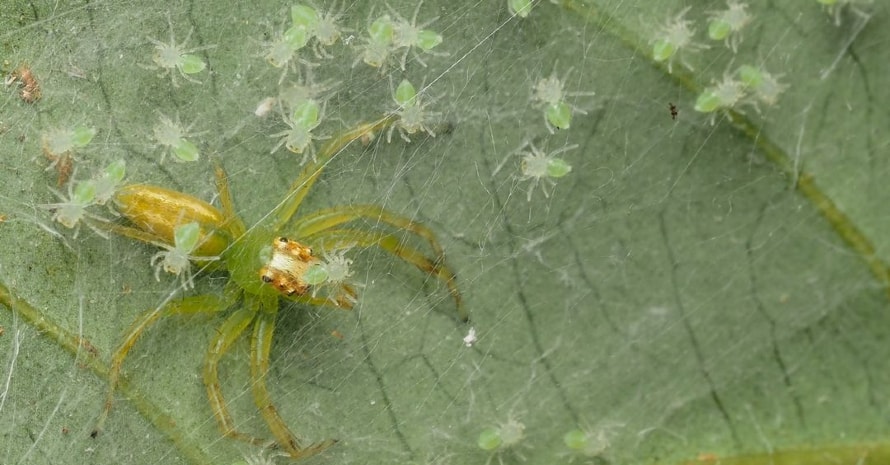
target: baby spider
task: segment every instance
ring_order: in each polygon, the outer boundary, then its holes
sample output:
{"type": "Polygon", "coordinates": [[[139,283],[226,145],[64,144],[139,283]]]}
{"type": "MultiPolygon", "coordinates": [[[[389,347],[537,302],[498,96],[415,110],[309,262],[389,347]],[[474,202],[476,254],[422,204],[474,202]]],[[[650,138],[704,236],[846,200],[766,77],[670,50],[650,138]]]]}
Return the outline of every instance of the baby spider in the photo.
{"type": "Polygon", "coordinates": [[[272,137],[281,137],[281,141],[270,152],[275,153],[283,144],[290,152],[303,155],[300,165],[304,165],[310,155],[315,161],[315,150],[311,140],[323,140],[329,137],[312,134],[312,130],[320,125],[324,110],[315,100],[309,99],[296,106],[291,116],[283,116],[284,123],[288,125],[289,129],[272,135],[272,137]]]}
{"type": "Polygon", "coordinates": [[[52,129],[42,135],[42,148],[47,157],[52,156],[57,157],[79,148],[82,148],[89,144],[97,132],[96,128],[91,128],[83,126],[78,126],[73,128],[60,128],[52,129]]]}
{"type": "Polygon", "coordinates": [[[297,214],[305,199],[333,157],[368,133],[384,131],[397,120],[391,115],[371,123],[361,124],[331,139],[319,149],[318,160],[307,164],[280,199],[273,201],[270,212],[253,225],[247,225],[237,212],[225,171],[220,167],[215,171],[220,208],[187,194],[151,185],[128,185],[118,190],[113,199],[117,211],[129,224],[114,222],[97,222],[96,227],[145,243],[160,244],[171,253],[159,257],[161,267],[186,270],[187,261],[202,263],[229,275],[224,290],[207,294],[185,296],[174,299],[139,316],[111,356],[108,375],[110,388],[93,437],[99,434],[112,407],[123,364],[143,332],[164,317],[187,314],[220,315],[224,321],[212,336],[204,358],[202,375],[212,413],[224,435],[258,445],[269,444],[267,440],[239,430],[242,425],[234,421],[219,376],[219,364],[243,336],[249,340],[250,389],[255,403],[275,442],[275,448],[295,459],[309,457],[333,445],[336,441],[328,440],[307,444],[294,435],[273,404],[267,383],[270,372],[270,356],[278,311],[294,308],[280,304],[282,300],[309,306],[350,308],[356,298],[353,287],[341,282],[348,295],[313,297],[314,282],[348,278],[348,259],[338,260],[340,250],[377,247],[394,259],[412,265],[442,283],[454,299],[460,320],[467,321],[453,271],[447,266],[442,246],[429,228],[409,218],[375,205],[343,205],[297,214]],[[310,269],[317,264],[325,264],[324,274],[310,269]],[[314,256],[313,249],[325,250],[325,258],[314,256]]]}
{"type": "MultiPolygon", "coordinates": [[[[443,42],[443,37],[434,31],[430,30],[424,28],[436,21],[438,17],[432,19],[420,25],[416,24],[418,13],[424,1],[418,1],[412,18],[410,22],[401,16],[387,4],[387,7],[397,20],[393,23],[393,46],[395,49],[406,48],[400,60],[401,70],[404,71],[406,66],[407,56],[415,47],[425,53],[432,53],[431,50],[443,42]]],[[[412,54],[419,64],[425,67],[427,66],[416,51],[412,54]]]]}
{"type": "Polygon", "coordinates": [[[746,97],[748,87],[744,82],[733,79],[730,75],[726,75],[722,81],[705,89],[698,97],[695,104],[694,109],[699,112],[706,113],[712,113],[710,121],[712,126],[715,122],[715,118],[718,111],[731,110],[746,97]]]}
{"type": "Polygon", "coordinates": [[[323,48],[333,46],[340,38],[342,34],[349,30],[338,26],[337,22],[342,18],[344,11],[344,6],[340,5],[339,7],[336,1],[327,12],[321,13],[315,8],[305,5],[300,4],[293,6],[291,11],[293,24],[298,27],[303,27],[316,39],[314,45],[314,53],[317,58],[331,58],[332,56],[323,48]]]}
{"type": "Polygon", "coordinates": [[[526,18],[530,13],[533,6],[533,0],[507,0],[508,10],[511,15],[520,17],[521,18],[526,18]]]}
{"type": "Polygon", "coordinates": [[[191,29],[184,42],[177,44],[175,39],[172,22],[168,14],[167,18],[170,34],[170,43],[165,43],[152,38],[147,39],[155,45],[152,57],[154,68],[161,70],[160,78],[169,74],[174,87],[178,87],[175,77],[174,69],[186,80],[195,83],[201,82],[189,76],[205,70],[206,65],[200,57],[193,53],[215,47],[213,45],[187,49],[185,47],[189,40],[193,31],[191,29]]]}
{"type": "Polygon", "coordinates": [[[167,250],[156,253],[151,259],[151,264],[155,269],[155,280],[160,281],[160,273],[161,269],[169,273],[179,276],[183,287],[187,289],[194,288],[193,276],[191,270],[190,260],[212,261],[220,258],[192,255],[199,244],[199,240],[202,238],[200,226],[196,221],[174,227],[174,243],[172,247],[164,242],[158,244],[167,250]]]}
{"type": "Polygon", "coordinates": [[[175,121],[164,115],[159,113],[159,124],[153,128],[153,134],[158,146],[162,147],[161,160],[162,164],[168,152],[172,154],[177,161],[184,162],[192,162],[197,160],[200,156],[200,152],[195,144],[186,139],[192,126],[192,124],[183,129],[178,114],[175,121]]]}
{"type": "MultiPolygon", "coordinates": [[[[518,154],[522,156],[520,163],[520,176],[519,181],[530,181],[530,186],[527,192],[527,199],[530,203],[535,188],[540,184],[544,197],[548,198],[550,194],[548,187],[556,186],[555,180],[568,174],[572,170],[571,165],[561,158],[556,157],[556,155],[577,148],[578,144],[566,146],[547,154],[531,143],[526,143],[530,151],[519,150],[518,154]]],[[[499,170],[500,165],[494,174],[499,170]]]]}
{"type": "Polygon", "coordinates": [[[751,21],[752,17],[747,11],[748,5],[734,0],[727,0],[728,9],[722,11],[709,13],[710,18],[708,30],[709,38],[713,40],[721,40],[736,53],[738,45],[742,41],[741,30],[751,21]]]}
{"type": "Polygon", "coordinates": [[[95,182],[90,180],[77,182],[71,181],[68,186],[68,193],[67,197],[54,189],[49,189],[62,201],[57,203],[41,205],[42,208],[53,210],[52,220],[58,222],[67,228],[75,230],[74,237],[76,238],[79,232],[79,225],[87,216],[92,216],[86,209],[92,205],[96,204],[96,187],[95,182]]]}
{"type": "Polygon", "coordinates": [[[564,92],[564,85],[571,73],[571,68],[562,80],[558,79],[555,68],[550,77],[538,80],[533,88],[532,101],[540,105],[544,110],[544,122],[550,133],[554,133],[556,129],[568,129],[571,124],[573,111],[586,115],[585,111],[565,101],[566,97],[593,96],[596,92],[564,92]]]}
{"type": "Polygon", "coordinates": [[[409,81],[405,79],[399,85],[392,96],[399,107],[395,112],[399,119],[395,125],[391,126],[387,134],[387,143],[391,142],[391,136],[394,130],[398,129],[401,138],[407,142],[410,142],[409,135],[423,131],[435,138],[435,134],[426,123],[429,119],[438,117],[438,113],[425,111],[425,108],[430,104],[422,102],[415,88],[409,81]]]}
{"type": "Polygon", "coordinates": [[[775,76],[763,69],[748,65],[742,65],[738,70],[739,77],[742,83],[753,92],[753,96],[757,101],[752,103],[759,113],[758,102],[771,106],[776,105],[779,95],[789,86],[779,82],[778,79],[781,75],[775,76]]]}
{"type": "Polygon", "coordinates": [[[521,445],[524,438],[525,425],[514,418],[509,418],[507,422],[494,427],[490,427],[485,429],[480,432],[477,438],[477,445],[480,449],[492,452],[492,454],[486,462],[486,465],[490,464],[492,459],[497,456],[499,463],[504,464],[501,455],[509,451],[513,453],[522,460],[525,458],[517,452],[517,447],[521,445]]]}
{"type": "Polygon", "coordinates": [[[94,179],[95,191],[95,203],[99,205],[105,205],[111,198],[121,184],[125,175],[125,161],[121,159],[110,164],[94,179]]]}
{"type": "Polygon", "coordinates": [[[339,305],[346,302],[350,306],[358,302],[355,291],[348,281],[353,274],[350,268],[354,260],[345,257],[348,248],[342,250],[323,255],[324,259],[309,266],[305,273],[304,277],[307,283],[312,289],[312,296],[316,297],[318,289],[327,288],[327,297],[330,302],[339,305]]]}
{"type": "Polygon", "coordinates": [[[373,67],[379,68],[381,73],[385,72],[386,66],[389,59],[390,55],[395,48],[393,44],[394,38],[395,25],[389,15],[383,15],[371,23],[368,28],[368,37],[364,39],[365,43],[360,48],[361,53],[353,64],[354,67],[359,61],[363,61],[367,64],[373,67]]]}
{"type": "Polygon", "coordinates": [[[659,30],[659,35],[651,40],[652,48],[652,55],[654,60],[659,63],[667,62],[668,70],[672,74],[672,65],[677,58],[683,66],[690,70],[693,70],[692,66],[683,59],[681,55],[684,51],[693,52],[708,48],[706,45],[696,44],[692,39],[696,30],[689,28],[692,22],[684,18],[691,7],[687,7],[673,18],[665,23],[659,30]]]}

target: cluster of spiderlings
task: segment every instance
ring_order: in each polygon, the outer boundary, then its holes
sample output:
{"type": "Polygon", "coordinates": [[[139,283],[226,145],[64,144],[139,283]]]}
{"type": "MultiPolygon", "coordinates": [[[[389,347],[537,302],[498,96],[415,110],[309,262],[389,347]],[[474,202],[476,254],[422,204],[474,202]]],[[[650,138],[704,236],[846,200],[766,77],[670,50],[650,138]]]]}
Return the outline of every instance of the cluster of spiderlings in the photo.
{"type": "Polygon", "coordinates": [[[168,23],[170,34],[170,43],[165,43],[155,39],[148,38],[154,45],[152,60],[154,64],[153,68],[161,70],[161,77],[169,74],[174,87],[178,87],[176,80],[176,73],[188,81],[196,83],[201,83],[190,76],[201,72],[206,68],[206,64],[195,52],[213,47],[207,46],[189,49],[185,47],[194,31],[190,31],[183,43],[177,43],[174,35],[172,22],[168,16],[168,23]]]}
{"type": "MultiPolygon", "coordinates": [[[[182,284],[186,288],[193,288],[194,285],[190,262],[197,258],[190,255],[197,247],[201,238],[201,230],[199,224],[195,222],[191,222],[175,227],[174,232],[174,246],[163,245],[167,250],[156,253],[151,259],[151,264],[155,269],[155,279],[160,282],[160,273],[161,269],[169,273],[179,276],[182,284]]],[[[199,259],[203,261],[214,260],[218,257],[203,257],[199,259]]]]}
{"type": "Polygon", "coordinates": [[[336,252],[326,254],[323,261],[311,265],[307,270],[303,278],[312,288],[312,296],[315,297],[320,289],[326,288],[328,299],[336,304],[343,298],[351,304],[356,303],[356,296],[349,286],[348,281],[353,274],[350,267],[354,261],[345,257],[346,249],[336,252]]]}
{"type": "Polygon", "coordinates": [[[711,13],[708,28],[708,32],[709,38],[716,41],[723,40],[726,45],[735,53],[739,44],[742,40],[741,31],[751,21],[752,17],[747,11],[748,5],[734,0],[727,0],[727,9],[722,11],[711,13]]]}
{"type": "Polygon", "coordinates": [[[196,145],[187,139],[191,126],[183,128],[178,116],[175,121],[162,114],[159,114],[159,123],[153,129],[154,138],[158,146],[162,149],[161,160],[162,164],[168,153],[172,154],[176,161],[183,162],[193,162],[198,160],[200,153],[196,145]]]}
{"type": "Polygon", "coordinates": [[[300,163],[304,165],[310,155],[315,159],[315,150],[311,140],[323,139],[327,137],[312,134],[313,130],[320,125],[324,110],[315,99],[307,99],[297,104],[290,115],[285,115],[283,119],[289,129],[272,135],[272,137],[281,137],[279,142],[271,151],[276,152],[282,145],[293,153],[304,155],[300,163]]]}
{"type": "Polygon", "coordinates": [[[438,117],[438,113],[426,111],[425,108],[429,104],[422,101],[415,88],[406,78],[398,86],[395,91],[393,96],[394,100],[398,106],[395,113],[399,115],[399,119],[389,130],[387,136],[387,142],[391,142],[391,136],[394,130],[398,129],[400,136],[407,142],[411,142],[408,136],[422,131],[428,133],[431,137],[435,137],[435,134],[427,124],[429,120],[438,117]]]}
{"type": "Polygon", "coordinates": [[[564,152],[577,148],[578,144],[564,147],[549,153],[545,153],[529,142],[528,146],[530,150],[518,153],[522,156],[520,163],[521,181],[530,181],[530,186],[527,192],[527,200],[530,202],[535,189],[539,184],[546,199],[550,194],[549,188],[555,186],[555,180],[568,174],[572,168],[565,160],[556,156],[564,152]]]}
{"type": "Polygon", "coordinates": [[[443,41],[443,37],[439,33],[425,28],[439,18],[434,18],[422,24],[417,25],[417,17],[423,1],[419,1],[411,21],[407,20],[391,9],[389,10],[396,19],[388,14],[384,14],[373,21],[368,28],[368,35],[364,39],[360,55],[356,62],[361,61],[373,67],[385,70],[389,59],[393,53],[401,50],[402,54],[399,60],[401,70],[405,70],[409,53],[413,53],[414,59],[425,68],[425,63],[418,52],[429,53],[443,41]]]}
{"type": "Polygon", "coordinates": [[[694,52],[708,47],[693,41],[695,30],[690,27],[692,22],[684,18],[691,7],[687,7],[674,17],[662,25],[657,36],[651,40],[653,60],[660,63],[667,63],[669,73],[672,73],[673,62],[678,59],[681,64],[689,70],[693,69],[691,65],[683,59],[682,54],[686,52],[694,52]]]}
{"type": "Polygon", "coordinates": [[[96,178],[83,181],[76,181],[72,179],[69,183],[67,195],[61,193],[51,188],[51,192],[61,201],[56,203],[41,205],[42,208],[55,211],[51,219],[70,229],[75,229],[75,238],[79,230],[80,223],[88,216],[96,217],[86,210],[93,205],[105,205],[122,181],[125,175],[125,164],[123,160],[119,160],[112,163],[101,172],[96,178]]]}
{"type": "Polygon", "coordinates": [[[521,18],[526,18],[530,13],[533,6],[533,0],[507,0],[508,11],[509,11],[511,15],[520,17],[521,18]]]}
{"type": "Polygon", "coordinates": [[[534,84],[532,100],[542,107],[545,124],[551,134],[557,129],[566,129],[570,128],[574,111],[585,115],[586,112],[568,103],[565,98],[572,96],[594,96],[595,92],[576,92],[566,93],[563,88],[572,70],[567,73],[565,79],[559,80],[554,69],[550,77],[541,79],[534,84]]]}
{"type": "Polygon", "coordinates": [[[705,89],[697,98],[694,108],[699,112],[712,114],[711,123],[714,124],[714,117],[718,111],[737,109],[738,105],[745,103],[752,105],[759,112],[759,102],[771,106],[777,103],[779,95],[787,86],[778,82],[778,78],[764,70],[748,65],[743,65],[737,71],[739,80],[730,75],[724,76],[723,80],[705,89]]]}

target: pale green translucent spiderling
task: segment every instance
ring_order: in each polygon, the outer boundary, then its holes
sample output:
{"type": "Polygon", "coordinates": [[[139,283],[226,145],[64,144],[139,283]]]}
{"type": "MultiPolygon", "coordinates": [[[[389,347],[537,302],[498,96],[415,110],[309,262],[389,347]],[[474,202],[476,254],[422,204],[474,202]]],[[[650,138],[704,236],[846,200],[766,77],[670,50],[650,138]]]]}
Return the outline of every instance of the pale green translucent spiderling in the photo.
{"type": "Polygon", "coordinates": [[[298,103],[291,116],[285,116],[283,119],[290,129],[272,135],[272,137],[280,137],[279,143],[271,150],[274,154],[283,144],[287,150],[297,154],[303,154],[301,165],[305,163],[310,155],[315,159],[315,149],[311,141],[328,138],[311,133],[321,123],[324,111],[317,101],[311,99],[298,103]]]}
{"type": "Polygon", "coordinates": [[[722,81],[705,89],[698,97],[695,104],[694,109],[699,112],[706,113],[712,113],[711,124],[713,125],[715,121],[716,112],[723,110],[733,109],[740,102],[746,97],[747,86],[742,81],[738,81],[727,75],[722,81]]]}
{"type": "Polygon", "coordinates": [[[513,16],[517,16],[521,18],[525,18],[529,15],[532,8],[533,4],[532,0],[507,0],[508,10],[513,16]]]}
{"type": "Polygon", "coordinates": [[[201,83],[189,76],[205,70],[206,65],[200,57],[193,53],[213,47],[209,46],[187,49],[185,48],[193,31],[190,31],[183,43],[177,43],[174,36],[172,22],[168,16],[168,22],[170,33],[170,43],[165,43],[149,37],[149,41],[155,45],[152,60],[156,68],[162,71],[161,76],[169,74],[174,87],[177,87],[174,70],[187,80],[196,83],[201,83]]]}
{"type": "Polygon", "coordinates": [[[371,41],[386,44],[392,44],[394,39],[394,34],[395,26],[391,17],[387,14],[385,14],[375,20],[368,28],[369,36],[371,41]]]}
{"type": "Polygon", "coordinates": [[[83,126],[78,126],[73,128],[64,128],[52,129],[45,133],[41,136],[43,150],[49,155],[56,157],[63,155],[75,149],[82,148],[88,145],[97,133],[95,128],[83,126]]]}
{"type": "MultiPolygon", "coordinates": [[[[44,205],[40,206],[47,209],[54,210],[52,219],[57,222],[70,229],[74,229],[87,214],[86,208],[96,203],[96,185],[94,181],[81,181],[76,183],[72,180],[68,186],[68,195],[67,197],[55,190],[50,190],[62,201],[58,203],[44,205]]],[[[75,238],[77,234],[75,231],[75,238]]]]}
{"type": "Polygon", "coordinates": [[[216,260],[220,257],[195,257],[191,255],[198,245],[201,238],[201,228],[197,222],[192,222],[175,227],[174,232],[174,246],[162,244],[167,250],[159,252],[151,258],[151,264],[155,269],[155,279],[160,281],[160,270],[179,276],[183,286],[192,289],[194,285],[190,261],[197,259],[204,261],[216,260]]]}
{"type": "Polygon", "coordinates": [[[492,451],[497,449],[503,443],[498,429],[493,427],[485,429],[479,433],[477,440],[478,447],[487,451],[492,451]]]}
{"type": "Polygon", "coordinates": [[[742,41],[741,30],[751,21],[752,17],[747,11],[747,4],[733,0],[727,0],[728,9],[710,14],[708,33],[711,40],[721,40],[736,53],[738,45],[742,41]]]}
{"type": "Polygon", "coordinates": [[[158,146],[162,148],[161,160],[162,164],[168,152],[172,154],[177,161],[186,162],[192,162],[198,160],[200,153],[196,145],[188,140],[186,138],[191,127],[183,128],[178,117],[174,121],[162,114],[159,114],[159,124],[153,128],[153,134],[158,146]]]}
{"type": "MultiPolygon", "coordinates": [[[[780,76],[774,76],[762,68],[758,68],[750,65],[742,65],[738,70],[739,77],[742,83],[750,90],[751,90],[756,101],[771,106],[777,104],[779,96],[788,86],[777,81],[780,76]]],[[[760,109],[755,105],[758,110],[760,109]]]]}
{"type": "Polygon", "coordinates": [[[113,162],[105,168],[95,180],[95,203],[99,205],[105,205],[111,198],[117,189],[121,184],[125,176],[125,161],[121,159],[113,162]]]}
{"type": "Polygon", "coordinates": [[[546,122],[554,128],[562,130],[570,128],[572,117],[572,109],[566,102],[558,102],[557,104],[548,106],[545,111],[546,122]]]}
{"type": "Polygon", "coordinates": [[[321,121],[319,121],[321,109],[318,103],[314,100],[308,99],[296,106],[292,114],[292,120],[294,124],[307,128],[313,128],[319,125],[321,121]]]}
{"type": "Polygon", "coordinates": [[[653,60],[660,63],[666,62],[671,74],[673,62],[677,60],[686,68],[692,70],[691,66],[680,55],[685,52],[692,52],[708,47],[694,42],[693,38],[695,30],[690,27],[692,22],[684,18],[691,7],[687,7],[674,17],[666,22],[659,30],[658,35],[651,40],[653,60]]]}
{"type": "MultiPolygon", "coordinates": [[[[412,52],[415,47],[426,53],[430,53],[432,49],[442,43],[443,37],[436,32],[425,28],[437,20],[438,17],[433,18],[420,25],[417,24],[417,17],[423,2],[422,0],[418,2],[411,20],[406,20],[390,7],[391,13],[397,18],[393,23],[393,37],[392,41],[394,49],[405,49],[400,60],[401,69],[405,70],[408,54],[412,52]]],[[[427,65],[415,51],[413,55],[416,61],[423,66],[427,65]]]]}
{"type": "Polygon", "coordinates": [[[477,446],[481,449],[493,452],[500,452],[514,447],[520,444],[524,438],[525,425],[517,420],[511,418],[507,422],[495,427],[490,427],[485,429],[480,432],[477,438],[477,446]]]}
{"type": "Polygon", "coordinates": [[[573,111],[585,115],[585,111],[566,102],[567,97],[595,96],[595,92],[565,92],[564,87],[565,83],[571,74],[571,68],[566,74],[564,79],[558,79],[555,68],[550,77],[539,79],[533,87],[532,101],[538,105],[542,106],[545,124],[550,132],[554,133],[556,129],[567,129],[571,126],[573,111]]]}
{"type": "Polygon", "coordinates": [[[329,10],[323,14],[314,8],[306,5],[300,4],[293,6],[291,10],[291,15],[294,27],[303,27],[308,33],[310,38],[314,37],[316,40],[314,44],[314,52],[317,58],[328,58],[333,57],[323,49],[335,44],[346,30],[337,24],[343,14],[342,8],[338,11],[336,4],[329,10]]]}
{"type": "Polygon", "coordinates": [[[328,298],[333,304],[345,299],[353,304],[357,302],[355,293],[349,285],[348,280],[353,274],[351,267],[353,260],[345,257],[346,249],[326,254],[323,261],[310,266],[302,278],[312,287],[312,296],[315,297],[320,289],[326,289],[328,298]]]}
{"type": "Polygon", "coordinates": [[[564,444],[575,453],[588,457],[594,457],[602,455],[610,446],[610,442],[604,430],[599,430],[595,432],[578,429],[574,429],[567,432],[563,437],[564,444]]]}
{"type": "Polygon", "coordinates": [[[317,27],[320,19],[317,10],[309,6],[302,4],[298,4],[291,7],[291,14],[292,22],[294,27],[301,27],[309,31],[314,31],[317,27]]]}
{"type": "Polygon", "coordinates": [[[530,181],[530,186],[527,193],[527,200],[531,201],[534,190],[539,184],[546,199],[550,194],[548,187],[556,186],[555,179],[566,176],[572,169],[570,164],[563,159],[555,156],[575,148],[579,145],[572,145],[561,148],[548,154],[539,149],[534,144],[528,143],[529,151],[519,151],[522,158],[520,162],[520,181],[530,181]]]}
{"type": "Polygon", "coordinates": [[[395,26],[392,19],[387,13],[373,21],[368,28],[368,37],[364,39],[364,43],[359,47],[360,53],[353,66],[361,61],[373,67],[380,68],[381,72],[385,71],[386,65],[392,52],[395,48],[393,44],[395,26]]]}
{"type": "Polygon", "coordinates": [[[402,80],[394,92],[393,97],[398,106],[395,112],[399,117],[399,121],[392,125],[387,133],[387,142],[391,142],[391,137],[394,130],[398,130],[403,140],[410,142],[409,136],[422,131],[427,133],[430,137],[436,137],[432,129],[428,124],[429,121],[438,117],[440,113],[427,111],[429,103],[423,101],[413,85],[407,80],[402,80]]]}
{"type": "Polygon", "coordinates": [[[298,51],[307,45],[311,37],[311,32],[304,27],[300,26],[293,26],[285,31],[282,37],[283,42],[292,54],[298,51]]]}
{"type": "Polygon", "coordinates": [[[405,108],[415,105],[417,96],[415,87],[405,78],[397,87],[394,96],[396,103],[405,108]]]}

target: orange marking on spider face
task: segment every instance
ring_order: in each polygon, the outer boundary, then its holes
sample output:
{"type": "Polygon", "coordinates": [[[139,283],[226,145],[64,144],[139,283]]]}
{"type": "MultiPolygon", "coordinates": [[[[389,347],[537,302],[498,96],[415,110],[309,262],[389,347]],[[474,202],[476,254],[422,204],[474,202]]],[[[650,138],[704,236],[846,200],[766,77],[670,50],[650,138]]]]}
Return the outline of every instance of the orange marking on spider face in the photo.
{"type": "Polygon", "coordinates": [[[272,256],[267,265],[261,268],[259,272],[260,278],[265,282],[271,284],[284,294],[289,296],[294,295],[305,295],[310,286],[304,279],[305,272],[310,266],[318,261],[312,254],[311,249],[295,241],[282,237],[277,237],[272,244],[272,256]]]}

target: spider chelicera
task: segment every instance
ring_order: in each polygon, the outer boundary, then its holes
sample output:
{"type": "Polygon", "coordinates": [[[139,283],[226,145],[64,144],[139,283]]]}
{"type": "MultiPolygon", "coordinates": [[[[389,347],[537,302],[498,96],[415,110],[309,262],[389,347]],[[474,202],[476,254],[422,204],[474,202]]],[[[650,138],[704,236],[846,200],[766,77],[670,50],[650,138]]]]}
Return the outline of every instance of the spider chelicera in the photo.
{"type": "Polygon", "coordinates": [[[306,274],[311,266],[352,247],[364,248],[375,246],[433,276],[445,284],[456,303],[460,320],[467,321],[453,272],[445,265],[443,249],[428,227],[376,205],[351,205],[331,207],[301,216],[294,216],[331,157],[353,141],[383,131],[397,120],[395,114],[372,123],[360,125],[329,141],[322,147],[316,160],[306,165],[273,211],[257,224],[248,228],[235,211],[225,172],[220,167],[215,170],[221,209],[187,194],[154,186],[142,185],[123,186],[114,196],[117,211],[133,225],[97,221],[100,229],[173,250],[178,225],[197,223],[201,233],[198,244],[186,252],[188,259],[207,268],[226,270],[231,276],[221,295],[207,294],[179,298],[142,314],[133,324],[111,358],[108,397],[93,436],[100,432],[112,405],[122,366],[129,352],[145,330],[163,317],[194,313],[215,314],[232,309],[211,341],[204,360],[203,377],[212,411],[224,435],[264,446],[267,441],[237,430],[222,392],[218,371],[219,361],[250,327],[250,366],[253,398],[278,447],[293,458],[309,457],[334,444],[336,439],[303,446],[276,411],[265,383],[280,298],[311,305],[350,308],[355,300],[355,289],[342,282],[325,295],[317,296],[306,274]],[[369,231],[348,226],[350,222],[364,219],[391,227],[395,232],[369,231]],[[404,234],[409,233],[428,243],[434,253],[432,259],[406,242],[404,234]],[[315,255],[323,250],[325,256],[315,255]]]}

